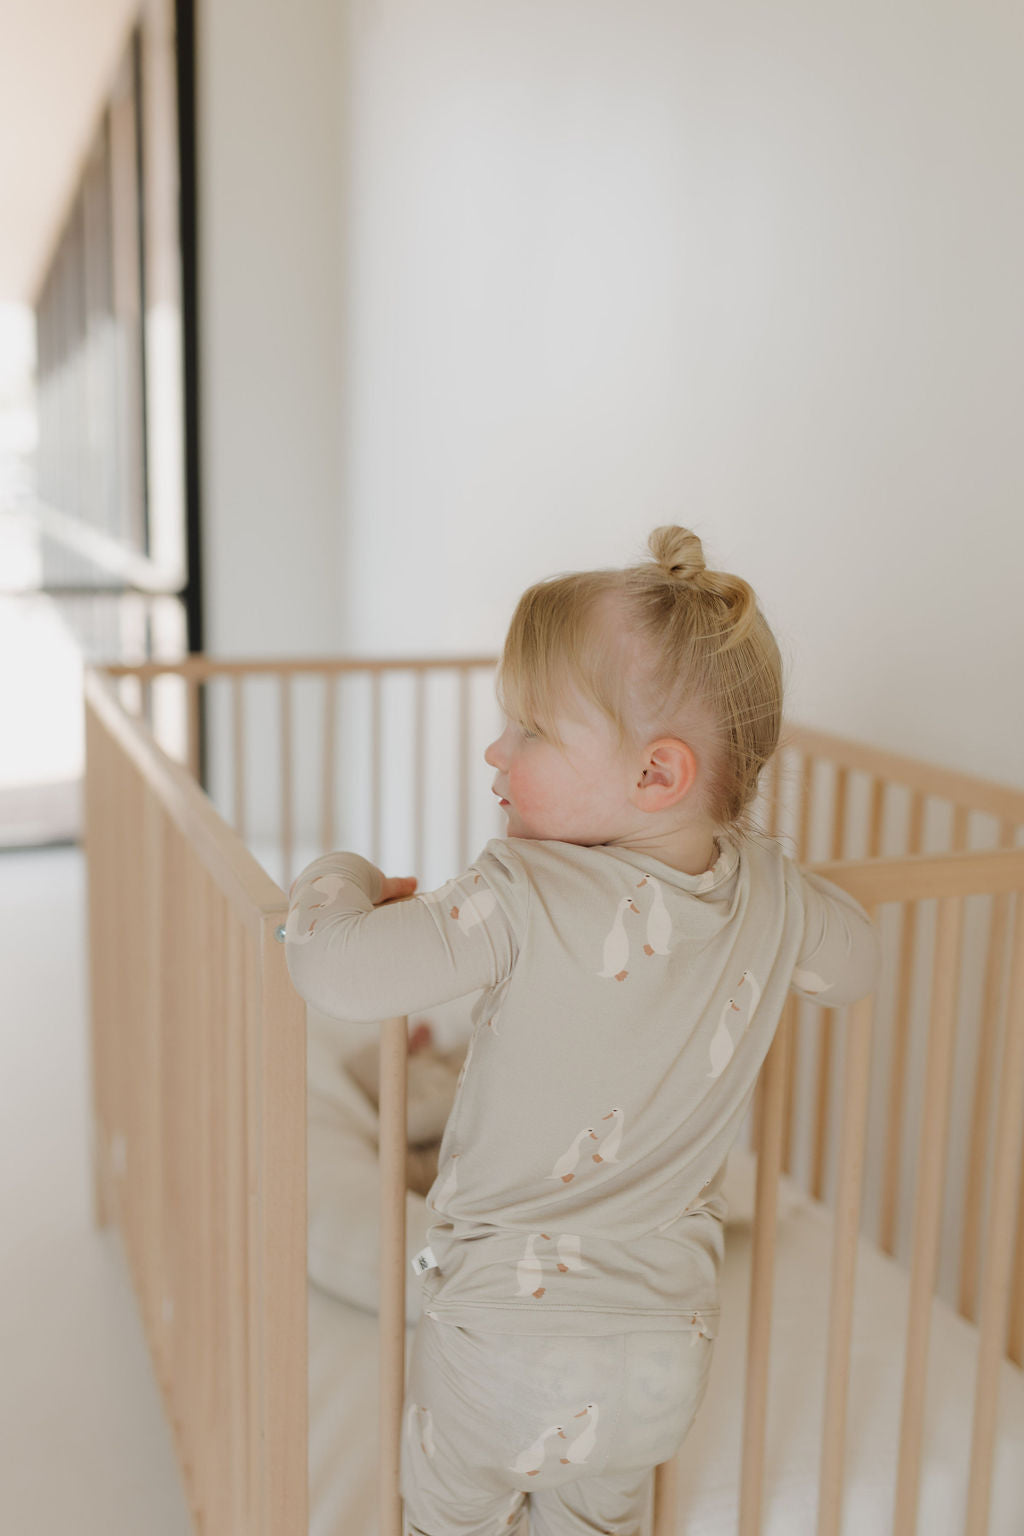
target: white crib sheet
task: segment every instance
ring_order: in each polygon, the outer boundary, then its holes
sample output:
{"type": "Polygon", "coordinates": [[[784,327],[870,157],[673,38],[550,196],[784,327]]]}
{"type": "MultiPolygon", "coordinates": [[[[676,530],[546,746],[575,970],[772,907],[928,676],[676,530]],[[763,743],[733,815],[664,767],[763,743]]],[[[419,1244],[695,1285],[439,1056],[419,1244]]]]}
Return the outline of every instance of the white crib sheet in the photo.
{"type": "MultiPolygon", "coordinates": [[[[779,1225],[767,1443],[763,1536],[814,1536],[816,1516],[832,1225],[826,1208],[808,1200],[779,1225]]],[[[377,1320],[310,1287],[310,1536],[376,1536],[377,1320]]],[[[859,1256],[847,1428],[847,1465],[842,1536],[882,1536],[891,1529],[903,1370],[902,1342],[907,1304],[907,1275],[896,1263],[862,1240],[859,1256]]],[[[679,1536],[735,1536],[751,1232],[739,1226],[727,1229],[720,1329],[707,1397],[680,1455],[679,1536]]],[[[918,1536],[962,1536],[966,1500],[977,1331],[938,1300],[933,1302],[918,1536]]],[[[1003,1361],[989,1536],[1021,1536],[1024,1531],[1024,1371],[1003,1361]]]]}

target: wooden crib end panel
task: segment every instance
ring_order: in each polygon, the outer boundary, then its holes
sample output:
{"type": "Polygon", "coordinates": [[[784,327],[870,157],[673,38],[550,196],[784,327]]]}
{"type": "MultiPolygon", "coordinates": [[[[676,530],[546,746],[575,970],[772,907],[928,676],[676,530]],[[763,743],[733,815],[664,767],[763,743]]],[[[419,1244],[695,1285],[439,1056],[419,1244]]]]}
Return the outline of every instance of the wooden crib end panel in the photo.
{"type": "Polygon", "coordinates": [[[284,947],[275,937],[287,917],[287,907],[264,917],[260,958],[259,1036],[249,1042],[255,1075],[250,1071],[247,1111],[258,1132],[258,1185],[260,1197],[250,1229],[250,1275],[254,1258],[259,1277],[259,1358],[261,1371],[258,1481],[263,1512],[258,1529],[267,1536],[306,1536],[308,1519],[307,1141],[306,1136],[306,1009],[287,976],[284,947]]]}

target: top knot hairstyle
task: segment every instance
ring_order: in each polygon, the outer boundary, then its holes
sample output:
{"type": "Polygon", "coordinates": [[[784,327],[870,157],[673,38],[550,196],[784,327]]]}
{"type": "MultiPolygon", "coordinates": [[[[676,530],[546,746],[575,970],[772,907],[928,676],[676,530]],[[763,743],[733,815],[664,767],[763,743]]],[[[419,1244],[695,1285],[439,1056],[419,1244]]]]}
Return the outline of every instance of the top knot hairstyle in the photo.
{"type": "Polygon", "coordinates": [[[749,584],[737,575],[708,569],[700,537],[688,529],[668,524],[654,530],[647,543],[651,559],[625,569],[574,573],[539,582],[524,593],[513,615],[500,665],[498,691],[505,712],[529,728],[558,741],[555,717],[570,701],[573,688],[601,709],[616,726],[622,743],[642,744],[664,734],[689,741],[698,759],[697,812],[714,826],[742,840],[757,834],[752,814],[761,770],[780,744],[783,694],[782,665],[778,646],[749,584]]]}

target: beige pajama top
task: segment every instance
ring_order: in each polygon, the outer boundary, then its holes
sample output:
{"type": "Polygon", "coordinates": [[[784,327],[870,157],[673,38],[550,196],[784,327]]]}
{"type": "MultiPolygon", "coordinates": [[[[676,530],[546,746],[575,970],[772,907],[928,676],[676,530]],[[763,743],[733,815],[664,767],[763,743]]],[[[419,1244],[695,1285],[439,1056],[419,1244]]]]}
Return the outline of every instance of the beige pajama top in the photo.
{"type": "Polygon", "coordinates": [[[875,988],[879,964],[878,933],[860,906],[836,886],[800,869],[767,837],[739,847],[723,836],[715,865],[701,876],[682,873],[639,851],[541,840],[492,839],[469,869],[436,891],[376,908],[382,873],[357,854],[333,852],[311,863],[294,883],[286,933],[288,969],[301,996],[328,1016],[369,1022],[416,1011],[482,988],[473,1033],[428,1203],[438,1218],[429,1238],[435,1265],[420,1277],[429,1314],[477,1331],[604,1333],[679,1327],[716,1335],[725,1202],[718,1187],[790,988],[831,1007],[848,1004],[875,988]]]}

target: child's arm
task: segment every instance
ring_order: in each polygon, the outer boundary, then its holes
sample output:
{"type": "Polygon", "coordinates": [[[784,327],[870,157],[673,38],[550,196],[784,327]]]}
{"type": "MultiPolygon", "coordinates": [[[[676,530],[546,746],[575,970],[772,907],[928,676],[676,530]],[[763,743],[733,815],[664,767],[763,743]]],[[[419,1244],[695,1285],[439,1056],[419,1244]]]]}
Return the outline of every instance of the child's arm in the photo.
{"type": "Polygon", "coordinates": [[[306,1001],[327,1015],[355,1022],[371,1022],[425,1008],[500,982],[510,973],[519,949],[512,918],[517,906],[515,868],[487,849],[467,872],[434,892],[404,900],[393,900],[412,889],[409,880],[387,880],[377,868],[357,854],[338,852],[317,859],[304,870],[292,886],[286,932],[286,958],[293,984],[306,1001]]]}
{"type": "Polygon", "coordinates": [[[842,889],[818,875],[799,869],[804,908],[804,931],[803,940],[792,978],[791,989],[827,1007],[840,1007],[853,1002],[873,991],[878,983],[881,959],[880,934],[858,902],[842,889]]]}

